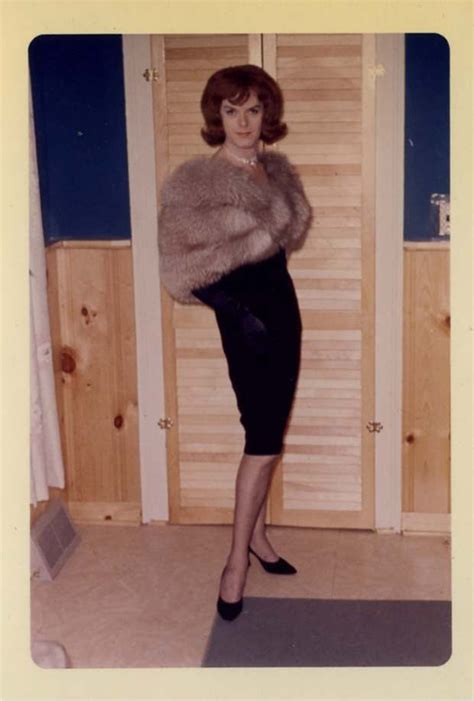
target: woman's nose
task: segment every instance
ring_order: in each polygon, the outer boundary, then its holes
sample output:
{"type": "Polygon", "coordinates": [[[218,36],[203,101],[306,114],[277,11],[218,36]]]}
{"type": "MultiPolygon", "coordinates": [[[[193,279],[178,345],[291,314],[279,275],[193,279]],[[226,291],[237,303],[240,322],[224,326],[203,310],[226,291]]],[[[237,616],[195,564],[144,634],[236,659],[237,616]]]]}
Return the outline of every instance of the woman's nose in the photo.
{"type": "Polygon", "coordinates": [[[247,124],[247,115],[244,113],[240,113],[239,118],[239,125],[244,126],[248,125],[247,124]]]}

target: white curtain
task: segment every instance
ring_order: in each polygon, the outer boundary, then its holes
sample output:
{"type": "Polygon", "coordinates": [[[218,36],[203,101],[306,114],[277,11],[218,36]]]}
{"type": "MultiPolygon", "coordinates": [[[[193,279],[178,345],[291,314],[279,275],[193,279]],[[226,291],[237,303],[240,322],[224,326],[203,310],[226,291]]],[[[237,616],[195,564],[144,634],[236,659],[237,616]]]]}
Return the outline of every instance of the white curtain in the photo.
{"type": "Polygon", "coordinates": [[[29,235],[30,327],[30,502],[35,505],[39,501],[49,500],[48,487],[65,488],[64,468],[61,450],[59,429],[52,360],[52,351],[47,299],[46,274],[46,261],[41,216],[35,137],[30,91],[29,125],[30,145],[30,202],[29,235]]]}

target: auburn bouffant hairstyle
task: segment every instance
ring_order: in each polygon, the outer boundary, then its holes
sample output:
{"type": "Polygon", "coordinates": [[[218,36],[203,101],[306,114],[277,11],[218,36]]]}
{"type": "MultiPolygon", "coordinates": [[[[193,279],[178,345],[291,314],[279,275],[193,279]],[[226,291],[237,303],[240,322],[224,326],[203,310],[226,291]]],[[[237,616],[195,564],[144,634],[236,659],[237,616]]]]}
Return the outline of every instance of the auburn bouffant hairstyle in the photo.
{"type": "Polygon", "coordinates": [[[208,145],[213,146],[221,145],[225,140],[225,134],[220,113],[221,102],[225,99],[234,104],[240,105],[246,102],[252,90],[263,105],[263,113],[261,139],[265,144],[271,144],[283,138],[287,133],[287,125],[282,121],[284,104],[281,90],[275,80],[261,68],[254,65],[249,64],[229,67],[217,71],[209,78],[202,95],[201,102],[201,109],[205,122],[205,127],[201,129],[201,135],[208,145]]]}

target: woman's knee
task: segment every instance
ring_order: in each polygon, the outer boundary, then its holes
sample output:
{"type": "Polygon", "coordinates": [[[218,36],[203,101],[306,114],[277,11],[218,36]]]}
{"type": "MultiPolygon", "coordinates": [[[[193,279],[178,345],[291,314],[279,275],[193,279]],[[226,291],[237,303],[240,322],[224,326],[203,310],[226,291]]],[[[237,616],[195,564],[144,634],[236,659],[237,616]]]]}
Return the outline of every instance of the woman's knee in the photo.
{"type": "Polygon", "coordinates": [[[281,452],[277,453],[261,454],[256,454],[248,453],[244,452],[244,456],[249,462],[254,464],[256,469],[270,469],[274,466],[281,456],[281,452]]]}

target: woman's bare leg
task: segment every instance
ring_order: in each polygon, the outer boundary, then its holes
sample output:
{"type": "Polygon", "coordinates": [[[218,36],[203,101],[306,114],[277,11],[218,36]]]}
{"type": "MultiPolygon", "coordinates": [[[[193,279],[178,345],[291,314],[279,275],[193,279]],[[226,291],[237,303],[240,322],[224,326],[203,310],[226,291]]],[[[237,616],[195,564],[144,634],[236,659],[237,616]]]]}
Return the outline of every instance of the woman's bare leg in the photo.
{"type": "Polygon", "coordinates": [[[261,508],[257,517],[254,529],[251,536],[250,543],[251,548],[263,559],[269,562],[276,562],[279,557],[273,548],[267,537],[265,522],[267,506],[267,497],[261,507],[261,508]]]}
{"type": "Polygon", "coordinates": [[[257,456],[244,454],[241,460],[236,480],[234,522],[232,544],[230,553],[221,580],[220,595],[226,602],[237,602],[242,596],[248,565],[248,546],[258,517],[266,498],[274,465],[278,456],[257,456]]]}

